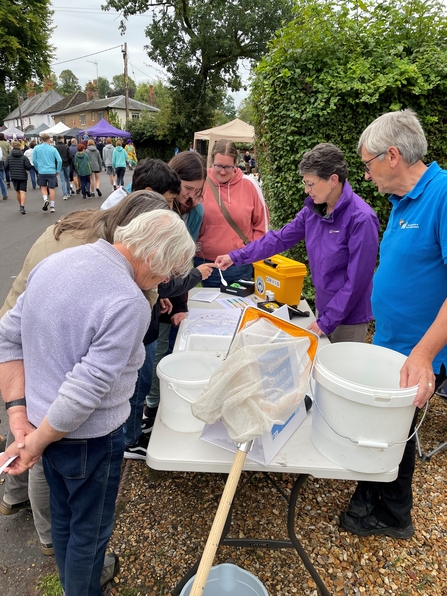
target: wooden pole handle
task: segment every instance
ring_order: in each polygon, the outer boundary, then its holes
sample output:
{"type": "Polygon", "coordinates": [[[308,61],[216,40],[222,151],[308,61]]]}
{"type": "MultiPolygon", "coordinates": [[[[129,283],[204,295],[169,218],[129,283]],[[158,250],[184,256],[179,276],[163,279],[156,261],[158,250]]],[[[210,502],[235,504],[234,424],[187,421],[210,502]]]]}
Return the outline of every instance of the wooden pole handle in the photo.
{"type": "Polygon", "coordinates": [[[189,596],[202,596],[203,594],[210,570],[220,541],[225,523],[228,516],[246,457],[247,453],[245,451],[237,450],[219,505],[199,566],[191,591],[189,596]]]}

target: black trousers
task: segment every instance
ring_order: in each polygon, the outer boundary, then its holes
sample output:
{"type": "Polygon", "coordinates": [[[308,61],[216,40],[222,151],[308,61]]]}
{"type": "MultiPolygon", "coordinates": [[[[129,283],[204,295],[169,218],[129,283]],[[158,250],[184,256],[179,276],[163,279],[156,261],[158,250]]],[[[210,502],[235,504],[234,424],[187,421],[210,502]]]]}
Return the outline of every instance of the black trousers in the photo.
{"type": "MultiPolygon", "coordinates": [[[[402,459],[399,465],[398,477],[392,482],[388,483],[382,482],[377,482],[359,481],[353,498],[372,503],[377,503],[377,506],[383,510],[386,515],[390,515],[402,526],[406,526],[411,520],[410,514],[413,504],[412,485],[412,481],[415,468],[416,444],[416,437],[414,436],[407,441],[402,459]]],[[[435,393],[438,388],[447,378],[445,365],[443,364],[439,373],[436,377],[435,386],[435,393]]],[[[419,414],[419,410],[417,410],[413,419],[409,434],[410,437],[414,432],[419,414]]]]}

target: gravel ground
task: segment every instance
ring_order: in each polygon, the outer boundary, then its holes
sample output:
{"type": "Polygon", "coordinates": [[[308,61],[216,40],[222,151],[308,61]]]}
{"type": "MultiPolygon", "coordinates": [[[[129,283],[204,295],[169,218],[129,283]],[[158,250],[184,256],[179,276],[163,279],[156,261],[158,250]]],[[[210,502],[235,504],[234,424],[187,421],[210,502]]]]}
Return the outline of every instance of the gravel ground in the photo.
{"type": "MultiPolygon", "coordinates": [[[[339,529],[339,515],[346,507],[356,483],[345,481],[309,479],[301,491],[297,506],[297,535],[331,594],[350,595],[447,596],[447,539],[446,508],[447,449],[437,454],[428,463],[418,459],[413,485],[415,505],[413,511],[415,534],[411,540],[402,541],[384,537],[358,538],[339,529]]],[[[110,594],[124,596],[167,596],[202,553],[224,486],[225,477],[217,474],[159,472],[149,469],[143,461],[128,461],[123,474],[115,527],[110,546],[121,557],[121,571],[110,594]]],[[[316,587],[294,550],[238,549],[220,546],[214,563],[232,562],[256,575],[264,584],[270,596],[317,595],[316,587]]],[[[261,473],[243,473],[239,485],[244,487],[236,501],[230,535],[236,537],[286,538],[286,503],[261,473]]],[[[425,453],[447,439],[446,401],[434,397],[420,433],[421,442],[425,453]]],[[[273,477],[285,492],[290,491],[294,481],[294,475],[277,474],[273,477]]]]}

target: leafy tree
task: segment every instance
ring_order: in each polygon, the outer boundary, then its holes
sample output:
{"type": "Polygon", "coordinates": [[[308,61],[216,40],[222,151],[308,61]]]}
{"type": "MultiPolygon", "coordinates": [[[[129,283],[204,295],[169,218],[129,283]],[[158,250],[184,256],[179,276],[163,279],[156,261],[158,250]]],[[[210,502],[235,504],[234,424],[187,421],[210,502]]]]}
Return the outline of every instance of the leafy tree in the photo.
{"type": "Polygon", "coordinates": [[[79,81],[75,74],[69,69],[65,69],[60,73],[59,78],[58,92],[65,96],[67,96],[81,90],[81,85],[80,87],[79,81]]]}
{"type": "MultiPolygon", "coordinates": [[[[110,96],[125,95],[125,81],[124,74],[119,74],[112,77],[112,90],[109,94],[110,96]]],[[[132,78],[128,76],[128,81],[129,97],[133,98],[136,90],[136,85],[132,78]]]]}
{"type": "Polygon", "coordinates": [[[137,87],[134,95],[134,99],[141,102],[146,103],[148,103],[149,93],[150,95],[150,85],[149,81],[144,83],[140,83],[137,87]]]}
{"type": "Polygon", "coordinates": [[[18,97],[16,92],[7,90],[5,87],[0,86],[0,123],[3,123],[4,118],[14,110],[18,105],[18,97]]]}
{"type": "Polygon", "coordinates": [[[99,96],[101,99],[106,97],[109,96],[112,89],[109,80],[105,77],[103,77],[99,76],[97,80],[97,86],[99,94],[99,96]]]}
{"type": "Polygon", "coordinates": [[[249,124],[254,125],[254,110],[253,101],[250,95],[249,97],[244,99],[240,104],[237,111],[237,117],[243,121],[249,124]]]}
{"type": "MultiPolygon", "coordinates": [[[[297,0],[296,18],[282,30],[257,68],[252,93],[260,168],[263,175],[263,188],[272,211],[272,224],[276,229],[289,221],[303,205],[305,196],[298,172],[298,165],[304,152],[321,142],[333,142],[344,151],[350,170],[349,180],[354,189],[375,209],[383,226],[388,218],[389,202],[378,193],[374,185],[364,180],[364,172],[356,148],[360,134],[371,121],[384,112],[412,107],[418,114],[429,140],[428,162],[436,158],[442,165],[447,154],[447,139],[445,133],[447,122],[447,11],[441,0],[383,0],[379,3],[369,1],[341,3],[334,1],[297,0]]],[[[308,259],[301,243],[290,255],[304,262],[308,259]]]]}
{"type": "Polygon", "coordinates": [[[50,0],[4,0],[0,5],[0,87],[23,87],[27,81],[32,78],[40,79],[50,74],[50,63],[53,58],[54,49],[49,42],[52,29],[52,13],[50,0]]]}
{"type": "Polygon", "coordinates": [[[110,124],[116,128],[123,130],[122,127],[120,120],[117,113],[113,110],[109,110],[108,113],[108,120],[109,124],[110,124]]]}
{"type": "MultiPolygon", "coordinates": [[[[238,65],[239,59],[247,59],[255,63],[265,52],[267,43],[284,20],[290,20],[293,0],[258,0],[254,6],[252,0],[151,0],[140,0],[136,3],[125,0],[107,0],[105,9],[117,9],[125,19],[132,15],[151,11],[151,21],[145,31],[150,40],[148,55],[165,68],[169,75],[169,83],[172,88],[171,136],[184,144],[190,142],[194,132],[212,125],[215,107],[222,102],[228,89],[239,90],[242,86],[238,65]]],[[[125,21],[121,21],[121,28],[125,30],[125,21]]]]}
{"type": "Polygon", "coordinates": [[[219,126],[224,124],[236,118],[236,111],[233,97],[231,95],[227,95],[220,104],[215,111],[213,126],[219,126]]]}

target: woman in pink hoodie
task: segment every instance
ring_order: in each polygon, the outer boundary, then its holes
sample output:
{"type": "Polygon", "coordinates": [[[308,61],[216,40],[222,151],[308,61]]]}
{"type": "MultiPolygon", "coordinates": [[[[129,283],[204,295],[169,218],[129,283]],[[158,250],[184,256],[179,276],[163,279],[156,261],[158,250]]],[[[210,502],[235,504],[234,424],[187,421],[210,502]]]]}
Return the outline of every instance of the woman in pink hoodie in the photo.
{"type": "MultiPolygon", "coordinates": [[[[217,256],[242,247],[246,244],[263,236],[268,230],[269,216],[267,206],[260,187],[254,179],[243,174],[237,166],[238,153],[234,142],[224,139],[216,141],[212,151],[212,166],[208,170],[208,177],[204,189],[204,216],[197,241],[199,248],[194,261],[196,267],[205,262],[214,262],[217,256]],[[240,235],[233,229],[222,213],[226,211],[240,230],[240,235]]],[[[233,266],[222,273],[229,284],[239,279],[251,279],[253,275],[252,265],[233,266]]],[[[202,282],[203,287],[220,287],[220,273],[215,269],[210,277],[202,282]]]]}

